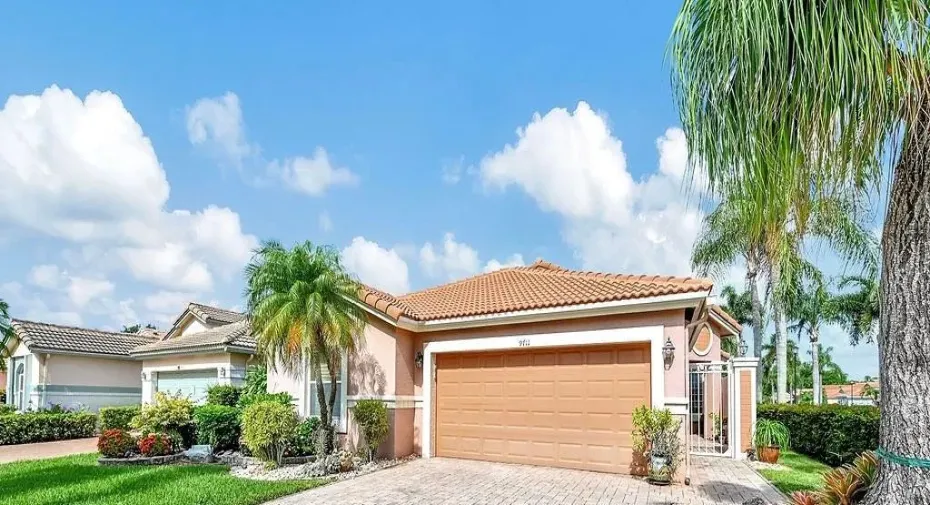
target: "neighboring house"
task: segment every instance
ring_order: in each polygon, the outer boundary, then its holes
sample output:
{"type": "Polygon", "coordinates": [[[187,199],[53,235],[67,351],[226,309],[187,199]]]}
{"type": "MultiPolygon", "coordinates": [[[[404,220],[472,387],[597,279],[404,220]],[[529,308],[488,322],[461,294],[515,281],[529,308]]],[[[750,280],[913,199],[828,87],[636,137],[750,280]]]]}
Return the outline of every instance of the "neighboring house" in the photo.
{"type": "Polygon", "coordinates": [[[823,385],[825,402],[829,404],[852,405],[876,405],[879,398],[879,382],[875,381],[873,382],[856,382],[844,385],[823,385]]]}
{"type": "Polygon", "coordinates": [[[133,359],[129,353],[132,348],[152,342],[155,337],[147,335],[109,332],[21,320],[12,320],[15,336],[11,345],[13,355],[8,361],[7,402],[22,410],[33,410],[59,405],[69,408],[86,408],[96,411],[100,406],[138,404],[142,394],[140,381],[141,363],[133,359]]]}
{"type": "MultiPolygon", "coordinates": [[[[643,462],[634,462],[631,437],[633,410],[641,404],[670,409],[681,420],[688,418],[691,362],[721,360],[719,339],[738,335],[740,326],[721,310],[707,305],[712,283],[702,279],[661,276],[635,276],[571,271],[540,260],[530,266],[504,269],[406,295],[394,296],[369,287],[362,288],[360,305],[368,314],[368,324],[356,352],[346,358],[337,374],[337,422],[349,447],[358,444],[357,428],[350,418],[351,406],[360,399],[382,399],[389,407],[390,433],[379,450],[384,455],[394,457],[417,454],[628,473],[643,462]]],[[[698,384],[734,391],[732,398],[745,398],[729,427],[735,439],[730,455],[737,458],[748,444],[754,416],[754,358],[738,358],[731,362],[740,378],[731,386],[718,375],[698,384]]],[[[302,416],[313,415],[318,411],[315,384],[306,372],[297,377],[269,370],[269,391],[291,393],[302,416]]],[[[738,404],[721,395],[705,400],[726,409],[738,404]]]]}
{"type": "Polygon", "coordinates": [[[244,314],[191,302],[185,311],[176,319],[172,328],[158,341],[135,348],[130,353],[133,357],[142,361],[142,402],[149,402],[157,391],[182,394],[199,403],[205,399],[207,387],[217,383],[238,385],[243,382],[248,361],[255,355],[256,343],[250,334],[244,314]]]}

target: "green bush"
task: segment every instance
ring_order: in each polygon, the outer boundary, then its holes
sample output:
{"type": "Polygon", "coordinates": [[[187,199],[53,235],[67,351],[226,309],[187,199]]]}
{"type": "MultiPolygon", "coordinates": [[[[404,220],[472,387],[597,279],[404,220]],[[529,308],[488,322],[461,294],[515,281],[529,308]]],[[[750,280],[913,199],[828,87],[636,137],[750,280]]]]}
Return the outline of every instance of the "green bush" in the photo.
{"type": "Polygon", "coordinates": [[[250,395],[267,393],[267,368],[263,365],[253,365],[248,367],[242,391],[242,394],[246,394],[250,395]]]}
{"type": "Polygon", "coordinates": [[[289,456],[303,456],[317,454],[315,449],[317,437],[321,422],[318,417],[309,417],[299,424],[297,428],[293,439],[287,451],[289,456]]]}
{"type": "Polygon", "coordinates": [[[196,436],[196,429],[193,423],[193,403],[187,398],[179,395],[171,396],[163,392],[156,392],[153,403],[142,406],[139,414],[132,419],[130,426],[141,431],[144,436],[150,433],[167,433],[179,448],[190,447],[196,436]]]}
{"type": "Polygon", "coordinates": [[[280,393],[267,393],[245,394],[241,395],[239,399],[238,406],[244,409],[254,404],[268,402],[277,403],[286,406],[293,406],[293,398],[286,392],[280,393]]]}
{"type": "Polygon", "coordinates": [[[242,440],[251,452],[267,463],[279,465],[290,441],[293,439],[298,422],[296,411],[292,406],[274,402],[261,402],[249,406],[243,411],[242,420],[242,440]]]}
{"type": "Polygon", "coordinates": [[[234,449],[238,447],[241,430],[240,420],[241,412],[239,408],[222,405],[205,405],[194,409],[194,418],[197,429],[197,435],[198,443],[211,445],[214,451],[226,449],[234,449]]]}
{"type": "Polygon", "coordinates": [[[110,429],[114,429],[129,430],[132,419],[140,413],[141,409],[140,405],[133,405],[129,406],[105,407],[99,409],[98,416],[99,425],[97,430],[101,432],[110,429]]]}
{"type": "Polygon", "coordinates": [[[879,421],[879,408],[870,406],[812,405],[758,405],[757,418],[775,420],[784,424],[790,433],[792,449],[835,467],[852,462],[861,453],[874,450],[878,447],[879,421]]]}
{"type": "Polygon", "coordinates": [[[383,401],[371,399],[358,400],[358,403],[352,408],[355,421],[359,426],[361,432],[364,436],[368,450],[369,461],[373,460],[378,447],[384,440],[388,433],[389,427],[389,423],[387,409],[386,405],[383,401]]]}
{"type": "Polygon", "coordinates": [[[94,437],[98,417],[95,414],[83,412],[69,413],[29,413],[0,415],[0,445],[6,445],[94,437]]]}
{"type": "Polygon", "coordinates": [[[241,389],[231,385],[220,384],[216,384],[209,387],[207,393],[207,404],[228,406],[233,407],[237,406],[239,398],[241,393],[241,389]]]}
{"type": "Polygon", "coordinates": [[[12,405],[6,404],[0,404],[0,415],[3,415],[12,414],[16,412],[16,407],[12,405]]]}

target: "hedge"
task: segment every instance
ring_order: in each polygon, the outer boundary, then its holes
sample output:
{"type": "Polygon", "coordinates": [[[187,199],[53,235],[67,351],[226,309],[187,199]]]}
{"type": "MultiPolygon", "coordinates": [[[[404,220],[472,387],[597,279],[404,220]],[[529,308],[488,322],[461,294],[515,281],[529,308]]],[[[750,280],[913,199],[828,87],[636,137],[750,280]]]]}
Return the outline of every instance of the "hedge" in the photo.
{"type": "Polygon", "coordinates": [[[780,421],[786,425],[790,432],[792,450],[812,457],[834,467],[849,463],[862,452],[875,450],[878,446],[879,426],[879,408],[871,406],[813,405],[758,405],[757,417],[780,421]]]}
{"type": "Polygon", "coordinates": [[[99,409],[99,424],[98,431],[101,432],[111,429],[130,430],[130,422],[134,417],[140,413],[141,407],[138,405],[130,405],[132,406],[104,407],[99,409]]]}
{"type": "Polygon", "coordinates": [[[37,412],[35,413],[11,414],[0,416],[0,445],[6,445],[94,437],[97,423],[97,415],[90,413],[51,413],[37,412]]]}
{"type": "Polygon", "coordinates": [[[220,405],[206,405],[195,408],[193,415],[197,429],[198,443],[211,445],[214,451],[238,448],[241,431],[240,424],[241,410],[235,407],[220,405]]]}
{"type": "Polygon", "coordinates": [[[207,404],[233,407],[237,406],[241,393],[241,389],[232,385],[216,384],[209,387],[207,393],[207,404]]]}

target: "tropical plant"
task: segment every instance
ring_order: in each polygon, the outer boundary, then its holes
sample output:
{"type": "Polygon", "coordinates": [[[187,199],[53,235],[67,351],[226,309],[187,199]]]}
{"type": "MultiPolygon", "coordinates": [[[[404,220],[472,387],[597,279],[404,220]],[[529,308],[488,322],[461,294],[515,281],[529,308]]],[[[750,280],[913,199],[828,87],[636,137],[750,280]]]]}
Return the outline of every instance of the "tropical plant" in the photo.
{"type": "Polygon", "coordinates": [[[849,334],[851,344],[855,345],[864,340],[868,343],[873,342],[876,335],[880,318],[880,282],[876,268],[871,268],[865,275],[857,276],[843,276],[838,284],[841,289],[853,289],[834,296],[835,318],[849,334]]]}
{"type": "MultiPolygon", "coordinates": [[[[674,25],[670,47],[674,88],[693,166],[706,167],[708,185],[712,190],[740,186],[758,193],[768,188],[758,182],[773,174],[801,181],[816,195],[874,188],[889,166],[893,166],[882,240],[881,319],[878,338],[883,399],[881,447],[891,453],[930,460],[930,445],[921,442],[925,423],[918,420],[930,418],[930,377],[912,374],[930,360],[926,337],[930,330],[930,318],[913,316],[914,308],[930,304],[930,232],[930,181],[927,156],[930,149],[930,103],[927,82],[930,41],[928,26],[930,3],[926,0],[899,0],[856,2],[817,2],[686,0],[674,25]]],[[[928,470],[885,463],[865,503],[893,505],[920,503],[930,480],[928,470]]]]}
{"type": "Polygon", "coordinates": [[[761,418],[757,419],[753,436],[753,445],[758,448],[761,447],[778,447],[782,449],[788,449],[790,441],[790,436],[788,428],[783,423],[769,419],[761,418]]]}
{"type": "Polygon", "coordinates": [[[675,418],[668,409],[656,409],[643,405],[641,405],[634,410],[632,419],[633,425],[632,439],[634,451],[638,453],[644,453],[648,452],[650,443],[654,435],[659,432],[671,430],[676,423],[675,418]]]}
{"type": "Polygon", "coordinates": [[[285,451],[293,438],[298,424],[298,420],[294,407],[272,402],[264,402],[251,405],[244,410],[242,416],[242,440],[249,450],[270,465],[280,465],[284,456],[285,451]]]}
{"type": "Polygon", "coordinates": [[[296,456],[302,456],[314,454],[318,452],[316,447],[320,440],[318,433],[321,423],[319,417],[309,417],[304,420],[297,426],[294,437],[288,448],[288,454],[296,456]]]}
{"type": "Polygon", "coordinates": [[[9,315],[9,304],[0,298],[0,371],[6,371],[7,365],[7,359],[10,358],[12,350],[8,347],[14,336],[14,332],[11,323],[11,319],[9,315]]]}
{"type": "MultiPolygon", "coordinates": [[[[771,334],[767,343],[763,347],[763,353],[760,361],[762,390],[763,394],[759,400],[767,397],[774,402],[778,402],[778,347],[776,343],[777,335],[771,334]]],[[[806,365],[800,361],[797,344],[795,341],[788,341],[786,347],[786,386],[787,390],[795,392],[803,386],[800,382],[804,375],[799,372],[806,365]]]]}
{"type": "Polygon", "coordinates": [[[189,445],[190,439],[194,437],[186,433],[195,433],[192,420],[194,406],[191,400],[180,395],[171,396],[163,392],[156,392],[152,403],[142,406],[140,412],[130,421],[130,426],[141,431],[144,436],[150,433],[165,433],[171,436],[177,446],[189,445]]]}
{"type": "Polygon", "coordinates": [[[263,365],[250,365],[247,370],[244,383],[241,394],[246,395],[264,394],[267,393],[267,368],[263,365]]]}
{"type": "Polygon", "coordinates": [[[377,449],[387,436],[389,429],[389,425],[388,414],[386,405],[383,401],[371,399],[364,399],[358,401],[353,408],[353,412],[354,418],[364,436],[368,454],[368,460],[373,462],[377,449]]]}
{"type": "Polygon", "coordinates": [[[140,438],[138,442],[138,448],[141,455],[148,457],[170,455],[173,451],[174,445],[171,439],[167,434],[159,433],[151,433],[140,438]]]}
{"type": "Polygon", "coordinates": [[[302,373],[302,367],[309,363],[311,377],[315,384],[320,416],[322,423],[321,436],[326,437],[327,452],[332,449],[334,442],[333,412],[336,406],[337,374],[327,372],[329,379],[329,391],[328,398],[324,382],[324,371],[340,371],[343,353],[353,352],[366,324],[366,315],[356,302],[360,285],[343,267],[336,250],[329,247],[318,247],[307,241],[288,250],[280,244],[272,241],[261,246],[246,269],[247,285],[246,292],[248,316],[253,333],[258,338],[258,349],[272,367],[282,367],[285,372],[297,375],[302,373]]]}
{"type": "MultiPolygon", "coordinates": [[[[740,293],[732,286],[729,285],[724,287],[720,294],[723,301],[721,308],[739,322],[741,326],[748,326],[752,325],[752,315],[753,311],[752,300],[752,294],[750,289],[740,293]]],[[[730,338],[721,340],[721,348],[733,356],[738,355],[738,347],[739,343],[737,339],[730,338]]],[[[738,336],[739,340],[743,337],[738,336]]]]}
{"type": "Polygon", "coordinates": [[[812,492],[796,492],[791,497],[793,505],[855,505],[860,503],[875,482],[878,471],[878,460],[873,452],[867,451],[859,455],[852,463],[830,471],[823,475],[824,486],[820,491],[812,492]]]}
{"type": "Polygon", "coordinates": [[[820,348],[819,337],[822,324],[836,319],[835,301],[822,282],[818,279],[805,286],[799,295],[791,309],[790,316],[797,322],[790,328],[798,333],[798,346],[804,332],[810,340],[812,361],[811,367],[812,375],[813,403],[817,405],[822,403],[822,384],[820,361],[820,348]]]}

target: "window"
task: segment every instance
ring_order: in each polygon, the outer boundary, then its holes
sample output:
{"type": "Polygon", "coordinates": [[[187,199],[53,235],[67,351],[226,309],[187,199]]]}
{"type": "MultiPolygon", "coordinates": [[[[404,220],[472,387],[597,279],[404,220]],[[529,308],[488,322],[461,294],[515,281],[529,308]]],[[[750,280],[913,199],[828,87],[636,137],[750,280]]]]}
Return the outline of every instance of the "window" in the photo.
{"type": "Polygon", "coordinates": [[[14,376],[15,384],[14,388],[16,407],[21,410],[25,408],[25,367],[23,363],[19,363],[14,376]]]}
{"type": "MultiPolygon", "coordinates": [[[[341,362],[341,369],[336,372],[336,402],[334,411],[332,415],[334,423],[338,431],[342,432],[346,432],[347,408],[346,388],[344,379],[347,375],[347,366],[348,356],[344,353],[341,362]]],[[[320,411],[319,401],[316,383],[308,366],[307,396],[309,409],[308,416],[318,416],[320,411]]],[[[330,377],[328,369],[324,364],[322,372],[322,380],[326,398],[328,398],[331,390],[330,377]]]]}

